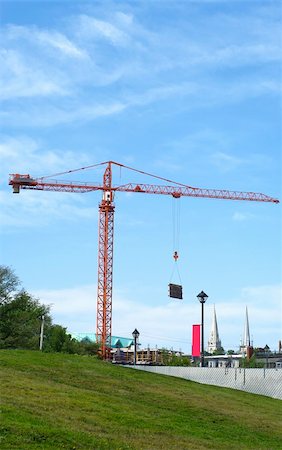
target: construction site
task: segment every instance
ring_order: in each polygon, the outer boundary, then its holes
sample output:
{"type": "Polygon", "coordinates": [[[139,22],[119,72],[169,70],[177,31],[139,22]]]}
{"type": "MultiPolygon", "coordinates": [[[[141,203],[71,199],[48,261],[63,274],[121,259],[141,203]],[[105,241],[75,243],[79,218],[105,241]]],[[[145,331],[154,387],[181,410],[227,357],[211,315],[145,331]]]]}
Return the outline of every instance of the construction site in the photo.
{"type": "MultiPolygon", "coordinates": [[[[35,177],[30,174],[11,174],[9,182],[15,194],[19,194],[21,190],[31,190],[76,193],[83,193],[99,191],[103,194],[99,206],[98,235],[98,251],[97,300],[96,331],[96,340],[99,345],[101,358],[108,360],[112,358],[111,350],[112,328],[113,272],[114,232],[115,196],[122,193],[170,196],[177,201],[183,197],[188,197],[252,202],[279,203],[278,199],[262,193],[248,192],[194,187],[155,175],[112,161],[102,163],[41,177],[35,177]],[[54,178],[92,169],[100,166],[104,167],[103,179],[100,183],[80,182],[62,180],[54,178]],[[159,184],[138,183],[134,182],[123,184],[116,184],[113,180],[113,167],[129,171],[136,174],[156,179],[159,184]]],[[[168,285],[168,293],[171,298],[182,300],[182,285],[171,282],[168,285]]],[[[198,340],[201,344],[201,356],[204,352],[203,323],[202,321],[201,336],[199,331],[198,340]]],[[[174,248],[172,256],[176,269],[179,257],[178,248],[174,248]]],[[[203,306],[207,297],[202,290],[203,299],[199,298],[202,308],[202,320],[203,318],[203,306]]],[[[158,351],[149,358],[158,361],[158,351]]]]}

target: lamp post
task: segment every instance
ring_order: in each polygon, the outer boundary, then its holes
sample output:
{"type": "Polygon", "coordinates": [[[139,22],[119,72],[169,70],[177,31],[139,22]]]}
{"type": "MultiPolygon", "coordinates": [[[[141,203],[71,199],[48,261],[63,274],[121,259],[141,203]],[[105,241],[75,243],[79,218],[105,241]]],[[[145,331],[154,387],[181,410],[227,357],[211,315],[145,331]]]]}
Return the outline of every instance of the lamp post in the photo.
{"type": "Polygon", "coordinates": [[[137,347],[137,341],[138,339],[140,334],[136,328],[135,329],[132,333],[132,335],[134,339],[134,365],[136,365],[136,361],[137,347]]]}
{"type": "Polygon", "coordinates": [[[208,297],[208,295],[203,291],[201,291],[197,296],[198,299],[201,304],[201,367],[204,367],[204,305],[208,297]]]}

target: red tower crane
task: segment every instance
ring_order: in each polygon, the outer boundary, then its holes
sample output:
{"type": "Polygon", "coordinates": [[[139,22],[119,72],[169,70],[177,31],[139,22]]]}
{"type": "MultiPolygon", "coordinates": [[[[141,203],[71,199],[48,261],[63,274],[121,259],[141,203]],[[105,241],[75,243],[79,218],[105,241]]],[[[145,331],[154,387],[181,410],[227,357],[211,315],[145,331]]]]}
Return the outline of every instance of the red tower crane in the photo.
{"type": "Polygon", "coordinates": [[[100,165],[107,165],[103,177],[103,184],[68,182],[50,179],[48,182],[46,179],[51,177],[33,178],[29,175],[10,174],[9,184],[13,187],[13,193],[19,193],[21,189],[70,192],[86,192],[99,190],[104,192],[99,207],[99,228],[98,251],[98,273],[97,296],[97,308],[96,339],[100,346],[101,355],[105,360],[109,354],[111,343],[112,319],[112,295],[113,273],[113,253],[114,231],[114,196],[115,192],[126,192],[150,194],[170,195],[175,198],[179,198],[183,196],[233,200],[279,203],[279,200],[261,193],[245,192],[225,190],[196,188],[179,183],[137,170],[113,161],[109,161],[103,163],[69,171],[58,174],[56,176],[90,168],[100,165]],[[132,183],[116,186],[112,185],[112,165],[114,165],[135,171],[139,173],[157,178],[170,184],[168,185],[138,184],[132,183]]]}

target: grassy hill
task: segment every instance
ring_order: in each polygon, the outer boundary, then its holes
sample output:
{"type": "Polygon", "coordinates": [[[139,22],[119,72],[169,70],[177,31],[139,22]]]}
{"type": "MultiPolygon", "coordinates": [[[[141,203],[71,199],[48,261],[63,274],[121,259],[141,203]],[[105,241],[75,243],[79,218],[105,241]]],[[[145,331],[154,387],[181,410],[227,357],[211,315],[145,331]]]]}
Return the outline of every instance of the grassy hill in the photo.
{"type": "Polygon", "coordinates": [[[202,385],[184,380],[114,366],[91,357],[57,354],[46,354],[34,351],[14,351],[0,350],[1,367],[1,449],[92,449],[134,449],[139,450],[168,449],[237,449],[280,449],[282,440],[282,401],[228,389],[202,385]]]}

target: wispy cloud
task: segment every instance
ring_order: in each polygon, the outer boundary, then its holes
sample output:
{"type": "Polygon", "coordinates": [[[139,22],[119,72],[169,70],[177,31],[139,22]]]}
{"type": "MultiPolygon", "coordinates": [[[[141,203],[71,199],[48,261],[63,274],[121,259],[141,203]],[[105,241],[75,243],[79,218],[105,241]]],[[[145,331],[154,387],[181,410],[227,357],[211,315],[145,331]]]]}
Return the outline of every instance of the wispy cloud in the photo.
{"type": "MultiPolygon", "coordinates": [[[[136,92],[116,93],[110,101],[106,98],[102,98],[98,100],[82,94],[79,98],[74,97],[56,104],[51,103],[47,103],[43,111],[41,103],[32,102],[29,106],[24,102],[20,103],[16,109],[12,106],[4,107],[1,116],[2,123],[14,126],[23,125],[27,127],[48,127],[60,124],[71,123],[77,121],[89,122],[98,118],[120,114],[126,111],[170,100],[175,104],[175,111],[179,109],[193,110],[193,108],[212,107],[227,104],[237,103],[247,96],[254,97],[268,93],[273,94],[279,92],[279,87],[272,89],[266,81],[262,82],[258,81],[258,84],[249,90],[245,84],[237,86],[235,92],[232,84],[226,85],[223,94],[221,85],[214,84],[212,88],[206,84],[202,85],[198,83],[169,84],[165,84],[161,87],[151,87],[140,92],[140,87],[136,92]]],[[[228,156],[217,154],[214,159],[219,163],[225,158],[227,162],[228,156]]],[[[32,95],[32,90],[28,88],[28,95],[32,95]]],[[[48,83],[45,88],[48,89],[48,83]]],[[[36,89],[36,85],[32,89],[36,89]]]]}
{"type": "Polygon", "coordinates": [[[233,220],[236,221],[241,222],[254,219],[255,217],[256,216],[250,213],[235,212],[232,217],[233,220]]]}
{"type": "Polygon", "coordinates": [[[88,206],[86,198],[79,196],[71,196],[61,193],[37,192],[27,190],[22,192],[20,196],[12,194],[12,188],[8,191],[8,175],[12,173],[28,173],[32,176],[40,176],[49,175],[55,172],[67,170],[73,167],[84,166],[91,163],[88,156],[82,152],[78,154],[69,150],[58,150],[44,149],[40,142],[25,136],[20,136],[16,138],[3,138],[0,144],[0,156],[1,160],[0,175],[0,185],[5,188],[0,194],[0,204],[1,208],[0,217],[0,223],[3,229],[8,230],[12,226],[16,228],[25,226],[30,227],[41,225],[46,225],[55,219],[64,220],[92,219],[97,217],[97,213],[96,209],[88,206]]]}
{"type": "MultiPolygon", "coordinates": [[[[131,337],[132,324],[137,327],[140,332],[140,340],[144,348],[148,343],[152,346],[181,348],[185,351],[191,351],[191,327],[193,323],[198,323],[198,314],[193,305],[175,301],[165,302],[163,306],[137,303],[133,299],[129,299],[125,291],[115,291],[113,306],[113,335],[131,337]]],[[[263,346],[267,343],[273,349],[277,348],[281,330],[281,303],[282,287],[278,285],[247,287],[243,289],[235,299],[227,298],[217,303],[216,307],[220,336],[225,350],[232,348],[236,350],[239,346],[243,331],[245,319],[245,309],[247,305],[249,312],[250,330],[255,346],[263,346]],[[268,310],[271,303],[271,312],[268,310]],[[268,332],[271,327],[271,336],[268,332]]],[[[69,332],[95,332],[96,316],[96,284],[58,290],[42,290],[33,292],[43,303],[52,304],[52,313],[55,320],[68,328],[69,332]]],[[[213,309],[213,305],[206,305],[206,341],[209,336],[213,309]]]]}
{"type": "Polygon", "coordinates": [[[251,168],[258,170],[263,170],[271,168],[273,163],[271,155],[256,153],[257,152],[246,151],[246,149],[242,149],[239,152],[235,148],[234,153],[224,151],[215,151],[211,152],[209,158],[212,164],[217,167],[220,172],[225,173],[237,170],[248,166],[248,171],[251,168]],[[243,157],[242,154],[242,150],[243,150],[243,157]],[[239,156],[237,156],[237,152],[239,156]]]}
{"type": "Polygon", "coordinates": [[[211,157],[212,160],[215,165],[222,170],[227,171],[232,170],[237,168],[244,163],[244,160],[229,154],[222,152],[219,151],[214,153],[211,157]]]}
{"type": "Polygon", "coordinates": [[[30,43],[36,51],[36,47],[43,47],[46,51],[46,47],[54,48],[59,51],[58,57],[61,57],[63,55],[76,59],[87,58],[87,52],[81,49],[67,38],[64,34],[55,30],[51,31],[42,29],[38,29],[36,26],[28,27],[24,26],[8,25],[7,30],[6,37],[8,41],[20,41],[24,39],[30,43]]]}
{"type": "Polygon", "coordinates": [[[96,296],[97,289],[95,284],[90,284],[82,287],[75,287],[56,290],[42,290],[34,291],[33,295],[38,298],[43,303],[51,306],[51,314],[54,319],[54,322],[67,327],[69,332],[81,332],[85,330],[89,332],[95,332],[96,296]]]}
{"type": "Polygon", "coordinates": [[[2,31],[2,98],[5,102],[1,119],[3,123],[36,126],[48,126],[80,120],[88,121],[167,100],[178,100],[182,108],[185,98],[185,108],[202,108],[241,101],[263,95],[281,95],[280,81],[269,70],[263,74],[260,69],[262,64],[279,63],[281,53],[274,17],[259,15],[248,18],[232,15],[232,19],[226,14],[213,14],[207,23],[201,23],[201,28],[205,26],[210,32],[199,36],[199,23],[189,22],[187,30],[180,19],[177,27],[170,20],[159,30],[147,23],[137,9],[131,8],[131,14],[120,6],[110,10],[93,9],[93,14],[82,14],[70,17],[54,29],[49,29],[32,26],[7,25],[2,31]],[[246,70],[245,75],[235,80],[228,71],[236,66],[246,70]],[[219,80],[216,84],[209,75],[214,70],[219,71],[219,80]],[[258,72],[247,70],[251,66],[258,65],[258,72]],[[37,105],[35,99],[40,99],[44,102],[37,105]],[[240,35],[236,32],[238,25],[242,31],[240,35]],[[21,98],[28,98],[29,102],[22,102],[21,98]],[[269,24],[261,26],[262,19],[269,24]],[[216,32],[219,26],[222,38],[216,32]],[[274,31],[265,33],[266,28],[274,31]],[[106,89],[98,91],[103,85],[106,89]]]}
{"type": "Polygon", "coordinates": [[[52,76],[41,68],[39,64],[29,64],[24,55],[16,50],[10,49],[4,49],[0,51],[0,61],[2,69],[1,82],[2,85],[0,95],[1,100],[11,100],[24,97],[50,97],[54,96],[59,97],[67,94],[67,88],[64,84],[59,74],[52,74],[52,76]]]}
{"type": "Polygon", "coordinates": [[[37,140],[24,136],[10,137],[6,136],[1,138],[0,145],[0,152],[1,162],[0,175],[3,180],[8,174],[20,172],[25,173],[33,172],[34,176],[40,176],[47,175],[55,171],[56,172],[69,169],[71,167],[77,167],[78,164],[85,165],[90,164],[89,156],[82,152],[78,153],[69,150],[55,149],[47,149],[37,140]],[[42,167],[46,173],[42,174],[42,167]]]}
{"type": "MultiPolygon", "coordinates": [[[[76,21],[77,23],[77,33],[80,38],[91,39],[103,38],[108,41],[112,44],[116,46],[123,46],[127,44],[130,38],[123,30],[110,22],[85,15],[80,15],[76,21]]],[[[124,22],[128,24],[128,20],[124,22]]],[[[124,15],[124,18],[129,17],[124,15]]]]}
{"type": "Polygon", "coordinates": [[[97,208],[89,206],[89,203],[85,197],[74,195],[52,192],[23,191],[18,195],[13,194],[12,191],[0,191],[0,225],[3,232],[11,232],[23,227],[34,228],[41,226],[47,226],[56,221],[64,221],[75,222],[81,220],[92,220],[97,218],[97,208]]]}
{"type": "Polygon", "coordinates": [[[88,57],[87,52],[84,50],[80,49],[70,41],[67,37],[62,34],[58,32],[49,33],[49,32],[44,31],[42,32],[38,32],[35,36],[38,40],[45,44],[47,44],[54,48],[59,50],[63,54],[70,57],[77,59],[83,59],[88,57]]]}

